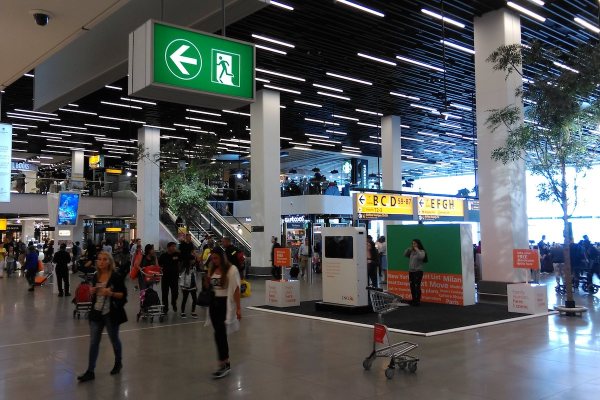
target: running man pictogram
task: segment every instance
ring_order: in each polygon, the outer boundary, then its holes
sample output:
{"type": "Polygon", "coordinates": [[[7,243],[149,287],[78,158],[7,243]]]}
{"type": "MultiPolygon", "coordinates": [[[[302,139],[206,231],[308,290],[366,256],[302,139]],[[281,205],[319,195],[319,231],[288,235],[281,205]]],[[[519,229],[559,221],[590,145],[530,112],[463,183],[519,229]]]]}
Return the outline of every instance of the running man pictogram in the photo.
{"type": "Polygon", "coordinates": [[[230,65],[227,61],[223,59],[223,56],[219,56],[219,61],[217,65],[217,66],[221,68],[221,71],[218,79],[220,83],[223,83],[222,78],[224,74],[233,78],[234,76],[233,74],[229,72],[230,66],[230,65]]]}

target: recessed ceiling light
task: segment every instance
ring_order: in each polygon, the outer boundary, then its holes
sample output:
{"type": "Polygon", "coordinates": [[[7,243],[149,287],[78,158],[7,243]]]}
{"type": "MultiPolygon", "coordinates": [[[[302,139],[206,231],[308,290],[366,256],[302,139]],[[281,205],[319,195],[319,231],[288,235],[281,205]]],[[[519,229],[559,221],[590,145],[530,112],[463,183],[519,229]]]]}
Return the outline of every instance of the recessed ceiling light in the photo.
{"type": "Polygon", "coordinates": [[[379,11],[375,10],[354,2],[346,0],[334,0],[336,3],[340,3],[370,14],[380,17],[385,17],[385,14],[379,11]]]}
{"type": "Polygon", "coordinates": [[[303,82],[307,81],[303,78],[291,75],[278,72],[259,68],[255,68],[256,72],[258,72],[270,75],[278,76],[280,77],[303,82]]]}
{"type": "Polygon", "coordinates": [[[350,101],[351,99],[351,98],[330,93],[318,91],[317,94],[321,95],[335,98],[350,101]]]}
{"type": "Polygon", "coordinates": [[[366,85],[372,85],[372,82],[367,81],[360,79],[355,78],[344,75],[338,74],[336,73],[326,72],[326,75],[337,78],[354,82],[360,83],[366,85]]]}
{"type": "Polygon", "coordinates": [[[372,56],[362,53],[357,53],[358,56],[364,58],[371,60],[388,65],[392,66],[396,66],[398,65],[394,62],[390,61],[380,58],[372,56]]]}
{"type": "Polygon", "coordinates": [[[276,44],[287,47],[291,48],[295,48],[295,45],[294,45],[290,43],[286,42],[276,39],[262,35],[254,34],[252,34],[252,37],[261,40],[276,44]]]}
{"type": "Polygon", "coordinates": [[[457,27],[463,28],[466,26],[462,23],[447,17],[426,9],[421,9],[421,12],[428,15],[441,20],[452,25],[459,26],[457,27]]]}
{"type": "Polygon", "coordinates": [[[301,94],[301,92],[296,90],[284,88],[277,86],[266,84],[262,86],[265,88],[269,88],[275,90],[297,94],[301,94]]]}
{"type": "Polygon", "coordinates": [[[401,56],[396,56],[397,59],[420,66],[434,70],[440,72],[444,72],[444,69],[433,66],[429,64],[418,61],[407,57],[401,56]]]}
{"type": "Polygon", "coordinates": [[[507,1],[507,5],[512,8],[519,11],[524,14],[533,18],[543,23],[545,22],[546,18],[545,18],[534,12],[511,1],[507,1]]]}

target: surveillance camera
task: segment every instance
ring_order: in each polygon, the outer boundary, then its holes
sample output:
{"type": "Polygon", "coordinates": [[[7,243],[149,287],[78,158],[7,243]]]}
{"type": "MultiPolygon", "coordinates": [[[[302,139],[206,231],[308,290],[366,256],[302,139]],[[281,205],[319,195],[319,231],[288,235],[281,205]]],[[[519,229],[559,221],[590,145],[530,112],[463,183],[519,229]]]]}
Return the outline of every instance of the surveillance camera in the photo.
{"type": "Polygon", "coordinates": [[[49,12],[42,10],[31,10],[30,13],[33,17],[35,22],[38,26],[46,26],[49,22],[52,16],[49,12]]]}

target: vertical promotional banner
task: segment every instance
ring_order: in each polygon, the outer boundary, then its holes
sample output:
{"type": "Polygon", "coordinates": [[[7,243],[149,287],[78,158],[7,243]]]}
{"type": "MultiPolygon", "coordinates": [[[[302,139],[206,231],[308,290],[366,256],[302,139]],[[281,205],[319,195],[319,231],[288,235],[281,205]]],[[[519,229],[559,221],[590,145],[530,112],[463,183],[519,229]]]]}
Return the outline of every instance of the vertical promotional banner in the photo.
{"type": "Polygon", "coordinates": [[[11,172],[12,144],[12,126],[9,124],[0,123],[0,202],[10,202],[11,172]]]}
{"type": "Polygon", "coordinates": [[[407,299],[411,298],[408,273],[409,259],[404,256],[404,251],[410,247],[413,239],[420,239],[427,253],[428,262],[424,264],[424,274],[422,284],[422,301],[426,302],[459,305],[469,305],[474,304],[473,250],[468,227],[457,224],[450,225],[392,225],[387,227],[388,257],[388,287],[391,292],[402,296],[407,299]]]}

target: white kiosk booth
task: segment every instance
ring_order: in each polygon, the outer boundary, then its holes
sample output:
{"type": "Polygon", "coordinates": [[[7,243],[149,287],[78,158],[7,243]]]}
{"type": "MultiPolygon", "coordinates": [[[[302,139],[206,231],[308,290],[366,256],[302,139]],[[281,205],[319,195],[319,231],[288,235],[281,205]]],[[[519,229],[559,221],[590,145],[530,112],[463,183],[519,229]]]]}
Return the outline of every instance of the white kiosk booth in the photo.
{"type": "Polygon", "coordinates": [[[366,245],[367,237],[365,228],[345,227],[341,228],[322,228],[322,270],[323,302],[317,304],[317,309],[330,309],[352,311],[362,311],[369,307],[368,293],[366,289],[367,285],[366,245]]]}

